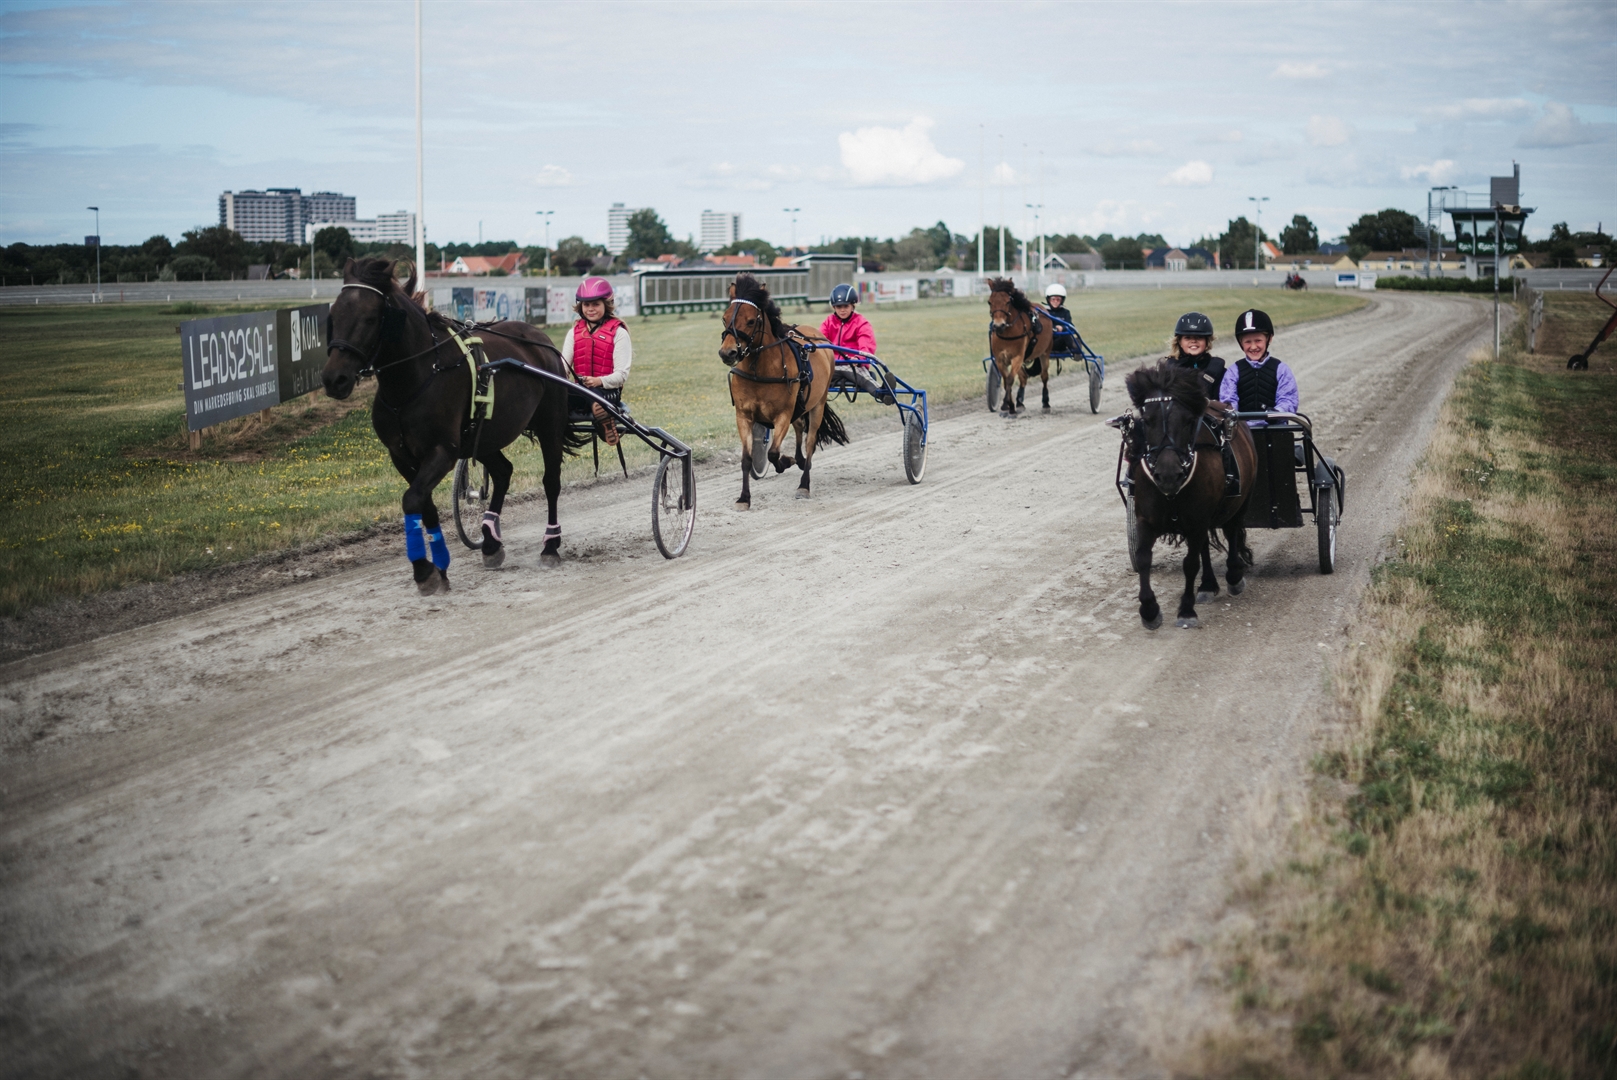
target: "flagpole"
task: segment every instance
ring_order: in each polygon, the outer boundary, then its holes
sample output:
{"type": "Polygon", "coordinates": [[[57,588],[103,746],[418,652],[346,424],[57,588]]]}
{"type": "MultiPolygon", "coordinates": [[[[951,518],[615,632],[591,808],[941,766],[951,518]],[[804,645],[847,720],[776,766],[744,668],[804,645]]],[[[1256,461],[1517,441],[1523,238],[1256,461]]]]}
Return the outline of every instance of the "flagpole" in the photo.
{"type": "Polygon", "coordinates": [[[424,234],[423,128],[422,81],[422,0],[415,0],[415,110],[416,132],[416,203],[415,226],[415,257],[418,287],[425,289],[426,264],[424,234]]]}

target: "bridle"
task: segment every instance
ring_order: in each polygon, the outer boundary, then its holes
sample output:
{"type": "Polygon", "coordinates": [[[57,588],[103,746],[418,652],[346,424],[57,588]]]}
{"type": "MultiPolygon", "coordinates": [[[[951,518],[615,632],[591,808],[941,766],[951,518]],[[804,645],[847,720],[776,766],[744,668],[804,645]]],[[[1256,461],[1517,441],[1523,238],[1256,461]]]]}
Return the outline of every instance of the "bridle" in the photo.
{"type": "Polygon", "coordinates": [[[403,321],[404,312],[391,304],[388,295],[378,288],[362,282],[346,282],[340,287],[339,292],[349,289],[365,289],[376,293],[383,300],[383,313],[375,344],[368,354],[346,340],[331,337],[329,313],[327,319],[327,351],[337,350],[349,353],[361,359],[361,369],[355,374],[358,379],[376,375],[381,371],[436,352],[441,344],[432,333],[433,345],[429,348],[379,366],[375,362],[388,338],[390,329],[403,321]]]}
{"type": "MultiPolygon", "coordinates": [[[[1156,445],[1147,445],[1140,459],[1141,466],[1152,483],[1163,495],[1172,498],[1187,486],[1196,469],[1196,435],[1200,427],[1200,421],[1193,427],[1189,445],[1182,448],[1168,443],[1168,417],[1163,415],[1163,442],[1156,445]],[[1181,456],[1189,458],[1189,466],[1185,471],[1183,480],[1170,491],[1158,480],[1152,467],[1152,462],[1159,453],[1170,448],[1181,456]]],[[[1143,399],[1140,405],[1142,429],[1144,426],[1146,407],[1155,404],[1165,404],[1170,407],[1174,400],[1170,395],[1161,395],[1143,399]]]]}
{"type": "Polygon", "coordinates": [[[1015,314],[1022,314],[1012,305],[1007,308],[1007,322],[1002,326],[995,326],[991,321],[990,332],[995,336],[1003,340],[1019,340],[1026,337],[1031,333],[1032,323],[1031,319],[1026,320],[1026,329],[1020,334],[1008,334],[1003,331],[1011,326],[1010,315],[1015,314]]]}
{"type": "MultiPolygon", "coordinates": [[[[730,372],[752,381],[761,382],[795,383],[801,381],[799,377],[785,375],[781,377],[765,376],[741,370],[739,365],[769,349],[782,348],[791,351],[791,342],[785,336],[770,344],[760,344],[755,337],[742,331],[737,324],[738,311],[727,318],[721,332],[721,344],[725,337],[732,337],[738,344],[738,357],[730,368],[730,372]]],[[[760,313],[760,326],[764,325],[763,314],[756,303],[745,299],[735,298],[729,302],[733,305],[747,305],[760,313]]],[[[784,352],[782,358],[783,372],[788,370],[784,352]]]]}

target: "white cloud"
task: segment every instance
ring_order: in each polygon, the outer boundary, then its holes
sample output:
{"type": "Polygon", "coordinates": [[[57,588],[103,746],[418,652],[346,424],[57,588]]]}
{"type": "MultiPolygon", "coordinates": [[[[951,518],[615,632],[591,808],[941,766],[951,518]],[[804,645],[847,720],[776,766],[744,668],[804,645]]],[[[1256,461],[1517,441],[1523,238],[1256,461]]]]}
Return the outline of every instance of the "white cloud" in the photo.
{"type": "Polygon", "coordinates": [[[1346,143],[1350,137],[1350,131],[1342,121],[1336,118],[1317,115],[1312,115],[1309,120],[1305,130],[1310,144],[1323,147],[1336,146],[1346,143]]]}
{"type": "Polygon", "coordinates": [[[1162,178],[1161,184],[1173,186],[1204,186],[1212,183],[1214,176],[1212,167],[1206,161],[1194,160],[1186,163],[1162,178]]]}
{"type": "Polygon", "coordinates": [[[1090,152],[1098,156],[1113,157],[1159,156],[1165,151],[1151,139],[1133,140],[1121,143],[1110,141],[1092,147],[1090,152]]]}
{"type": "Polygon", "coordinates": [[[988,183],[992,186],[1010,186],[1016,184],[1020,178],[1018,173],[1008,163],[1000,162],[990,172],[988,183]]]}
{"type": "Polygon", "coordinates": [[[1271,73],[1275,77],[1291,79],[1317,79],[1325,77],[1328,73],[1324,67],[1317,63],[1283,62],[1271,73]]]}
{"type": "Polygon", "coordinates": [[[1402,167],[1400,171],[1402,178],[1406,180],[1421,179],[1433,185],[1441,185],[1446,183],[1456,175],[1456,163],[1449,159],[1440,159],[1428,164],[1402,167]]]}
{"type": "Polygon", "coordinates": [[[1469,98],[1458,102],[1429,109],[1430,114],[1445,120],[1473,120],[1488,121],[1524,119],[1532,113],[1531,105],[1522,98],[1469,98]]]}
{"type": "Polygon", "coordinates": [[[1559,148],[1604,141],[1610,128],[1606,125],[1594,126],[1586,124],[1577,118],[1570,106],[1564,104],[1549,102],[1544,105],[1541,117],[1518,141],[1518,145],[1525,148],[1559,148]]]}
{"type": "Polygon", "coordinates": [[[933,183],[959,174],[964,168],[964,161],[945,156],[937,149],[928,133],[934,122],[927,117],[917,117],[903,129],[869,127],[838,135],[842,162],[855,184],[866,186],[890,185],[901,186],[933,183]]]}
{"type": "Polygon", "coordinates": [[[573,176],[568,170],[560,166],[552,164],[544,165],[534,179],[535,184],[544,187],[564,187],[571,186],[573,182],[573,176]]]}

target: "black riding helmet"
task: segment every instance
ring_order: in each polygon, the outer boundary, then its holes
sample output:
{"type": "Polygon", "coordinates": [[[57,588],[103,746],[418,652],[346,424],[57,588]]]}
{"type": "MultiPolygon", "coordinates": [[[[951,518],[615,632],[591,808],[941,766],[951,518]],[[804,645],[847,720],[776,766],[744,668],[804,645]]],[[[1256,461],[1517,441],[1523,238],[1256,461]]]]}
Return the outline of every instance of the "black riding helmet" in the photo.
{"type": "Polygon", "coordinates": [[[1272,337],[1274,333],[1274,327],[1271,318],[1264,312],[1257,309],[1249,309],[1238,316],[1235,329],[1237,340],[1242,334],[1257,333],[1262,333],[1272,337]]]}
{"type": "Polygon", "coordinates": [[[1176,325],[1174,333],[1178,336],[1214,337],[1214,328],[1212,322],[1206,315],[1198,312],[1190,312],[1181,316],[1176,325]]]}

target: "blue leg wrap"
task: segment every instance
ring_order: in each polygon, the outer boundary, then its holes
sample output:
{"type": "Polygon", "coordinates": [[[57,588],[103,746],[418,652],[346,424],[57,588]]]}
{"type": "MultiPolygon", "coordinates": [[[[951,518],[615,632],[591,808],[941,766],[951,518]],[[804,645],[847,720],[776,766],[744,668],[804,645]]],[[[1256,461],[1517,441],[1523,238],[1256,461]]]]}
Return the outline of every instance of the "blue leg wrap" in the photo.
{"type": "Polygon", "coordinates": [[[411,562],[425,560],[427,556],[425,538],[423,534],[421,514],[405,514],[404,523],[407,556],[411,562]]]}
{"type": "Polygon", "coordinates": [[[432,562],[440,570],[447,570],[450,564],[450,554],[446,545],[441,527],[433,529],[427,533],[427,538],[430,543],[432,562]]]}

